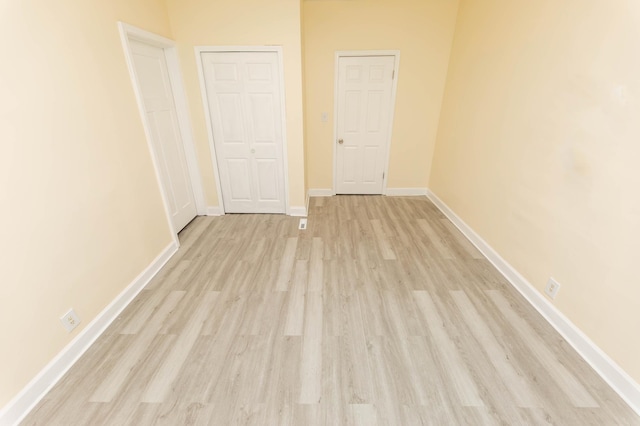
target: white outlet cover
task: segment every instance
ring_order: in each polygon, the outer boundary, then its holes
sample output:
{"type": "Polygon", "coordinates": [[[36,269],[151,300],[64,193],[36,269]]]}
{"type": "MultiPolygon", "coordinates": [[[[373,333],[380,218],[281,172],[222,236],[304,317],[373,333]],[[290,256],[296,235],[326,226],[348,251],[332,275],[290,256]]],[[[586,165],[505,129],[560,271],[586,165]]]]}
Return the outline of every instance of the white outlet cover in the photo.
{"type": "Polygon", "coordinates": [[[560,284],[552,278],[549,278],[549,279],[545,288],[545,292],[551,299],[555,299],[560,288],[560,284]]]}
{"type": "Polygon", "coordinates": [[[66,314],[60,317],[60,321],[68,332],[70,332],[78,326],[80,322],[79,318],[73,309],[70,309],[66,314]]]}

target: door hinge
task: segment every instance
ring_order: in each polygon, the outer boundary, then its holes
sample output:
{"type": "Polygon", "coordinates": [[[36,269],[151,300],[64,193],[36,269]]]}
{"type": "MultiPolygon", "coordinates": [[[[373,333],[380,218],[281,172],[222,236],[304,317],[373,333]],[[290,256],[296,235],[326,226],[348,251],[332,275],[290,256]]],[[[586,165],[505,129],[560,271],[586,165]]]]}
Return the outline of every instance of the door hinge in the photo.
{"type": "Polygon", "coordinates": [[[384,181],[385,176],[385,172],[383,172],[383,176],[382,177],[384,181]]]}
{"type": "Polygon", "coordinates": [[[395,68],[392,72],[392,81],[395,77],[395,68]]]}

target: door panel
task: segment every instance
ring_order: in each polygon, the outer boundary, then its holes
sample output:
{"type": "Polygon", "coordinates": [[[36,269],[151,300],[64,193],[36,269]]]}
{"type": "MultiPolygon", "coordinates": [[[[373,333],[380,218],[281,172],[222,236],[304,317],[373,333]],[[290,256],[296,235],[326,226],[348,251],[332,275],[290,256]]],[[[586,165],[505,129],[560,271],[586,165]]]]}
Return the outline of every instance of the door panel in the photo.
{"type": "Polygon", "coordinates": [[[258,177],[258,199],[261,201],[273,201],[278,199],[278,194],[276,190],[277,186],[273,184],[277,179],[277,166],[273,160],[265,159],[266,160],[258,159],[255,162],[256,170],[256,174],[258,177]]]}
{"type": "Polygon", "coordinates": [[[350,184],[356,184],[356,179],[357,171],[356,169],[358,164],[357,159],[358,151],[357,147],[353,146],[344,146],[342,155],[344,159],[343,164],[343,177],[342,182],[350,184]],[[356,167],[345,167],[348,165],[355,165],[356,167]]]}
{"type": "Polygon", "coordinates": [[[227,159],[226,162],[230,180],[229,184],[231,190],[230,199],[234,201],[243,203],[250,202],[252,199],[251,187],[250,182],[246,178],[249,174],[249,168],[247,159],[241,158],[235,159],[227,159]]]}
{"type": "Polygon", "coordinates": [[[376,181],[378,169],[377,159],[380,157],[379,154],[380,147],[375,147],[367,146],[364,150],[362,181],[365,183],[375,183],[376,181]]]}
{"type": "Polygon", "coordinates": [[[359,109],[361,104],[360,97],[361,93],[358,91],[348,91],[345,95],[344,118],[344,132],[352,133],[356,133],[359,131],[360,117],[359,109]]]}
{"type": "Polygon", "coordinates": [[[276,52],[225,52],[221,53],[202,53],[203,70],[214,138],[214,146],[219,169],[225,212],[234,213],[285,213],[285,197],[283,151],[283,135],[281,111],[282,104],[278,58],[276,52]]]}
{"type": "Polygon", "coordinates": [[[366,126],[367,132],[372,133],[378,133],[380,130],[381,120],[382,104],[384,93],[380,92],[368,92],[367,110],[367,121],[366,126]]]}
{"type": "Polygon", "coordinates": [[[242,121],[242,107],[240,95],[235,94],[220,94],[218,101],[218,106],[220,113],[220,119],[222,126],[222,135],[226,144],[239,143],[244,143],[245,138],[244,129],[242,121]]]}
{"type": "Polygon", "coordinates": [[[340,57],[338,65],[338,97],[336,117],[337,123],[337,138],[343,141],[336,147],[336,193],[341,194],[381,194],[383,189],[383,175],[387,159],[387,149],[389,142],[389,131],[391,123],[393,74],[395,61],[394,56],[369,56],[365,57],[340,57]]]}
{"type": "Polygon", "coordinates": [[[273,96],[270,94],[255,94],[250,96],[251,115],[253,126],[253,130],[255,143],[275,143],[275,136],[274,121],[275,117],[273,115],[274,107],[273,96]]]}
{"type": "Polygon", "coordinates": [[[130,44],[134,66],[136,73],[136,80],[142,94],[144,107],[154,149],[154,154],[159,171],[163,191],[168,203],[174,229],[177,233],[197,215],[197,211],[177,117],[175,104],[164,53],[162,49],[131,40],[130,44]]]}

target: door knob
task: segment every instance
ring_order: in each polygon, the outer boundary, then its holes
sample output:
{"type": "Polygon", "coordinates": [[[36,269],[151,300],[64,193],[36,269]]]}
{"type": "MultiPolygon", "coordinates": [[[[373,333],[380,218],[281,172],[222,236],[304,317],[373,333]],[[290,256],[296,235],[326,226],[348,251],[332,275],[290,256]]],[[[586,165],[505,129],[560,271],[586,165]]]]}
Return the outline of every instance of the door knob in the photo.
{"type": "Polygon", "coordinates": [[[344,140],[343,139],[339,139],[338,142],[339,144],[343,144],[344,142],[344,140]]]}
{"type": "Polygon", "coordinates": [[[252,154],[255,153],[255,149],[251,149],[251,152],[252,154]]]}

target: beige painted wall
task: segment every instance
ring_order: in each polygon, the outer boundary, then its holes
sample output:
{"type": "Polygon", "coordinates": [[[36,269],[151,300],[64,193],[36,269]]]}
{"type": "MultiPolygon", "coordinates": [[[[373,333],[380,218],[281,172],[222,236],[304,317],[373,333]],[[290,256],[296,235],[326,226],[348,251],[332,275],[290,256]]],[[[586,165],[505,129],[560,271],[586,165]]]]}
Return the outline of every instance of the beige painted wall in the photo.
{"type": "Polygon", "coordinates": [[[508,0],[462,1],[440,121],[440,109],[458,0],[244,1],[167,0],[167,8],[162,0],[97,0],[89,2],[27,0],[0,3],[0,36],[20,42],[3,44],[4,67],[0,67],[0,188],[2,234],[0,301],[1,366],[0,408],[31,379],[172,241],[116,29],[117,19],[178,40],[208,205],[218,204],[193,47],[197,45],[282,45],[284,49],[290,193],[290,205],[303,206],[306,189],[332,187],[334,50],[401,49],[401,61],[388,187],[430,187],[541,291],[550,274],[563,284],[556,305],[639,382],[640,378],[637,302],[640,298],[634,264],[640,249],[640,201],[634,197],[640,185],[640,121],[640,31],[634,23],[640,18],[640,7],[633,2],[585,0],[514,2],[508,0]],[[67,335],[57,318],[73,306],[84,321],[76,331],[67,335]],[[321,112],[329,113],[330,123],[320,123],[321,112]]]}
{"type": "Polygon", "coordinates": [[[441,198],[541,292],[549,276],[554,276],[562,285],[554,304],[638,382],[640,379],[640,339],[638,256],[640,252],[640,75],[640,2],[587,0],[517,2],[507,0],[461,1],[431,179],[431,189],[441,198]]]}
{"type": "Polygon", "coordinates": [[[223,46],[262,45],[279,45],[283,47],[284,63],[287,149],[289,173],[289,202],[291,206],[304,206],[305,194],[303,136],[302,75],[300,7],[300,0],[249,0],[239,1],[217,0],[167,0],[173,35],[178,44],[182,69],[193,123],[196,147],[208,205],[213,206],[219,205],[216,188],[195,56],[194,46],[219,45],[223,46]]]}
{"type": "Polygon", "coordinates": [[[308,182],[311,189],[329,189],[333,187],[334,101],[335,50],[370,50],[399,49],[401,53],[397,96],[390,155],[388,188],[427,188],[430,169],[456,16],[458,0],[363,0],[341,1],[304,1],[305,71],[305,99],[308,182]],[[328,112],[329,119],[327,123],[320,122],[322,112],[328,112]]]}
{"type": "Polygon", "coordinates": [[[3,41],[3,64],[0,68],[0,212],[1,231],[0,262],[0,321],[1,351],[0,408],[12,398],[146,267],[172,241],[124,57],[116,22],[121,20],[170,37],[167,13],[161,0],[95,0],[90,2],[67,0],[24,0],[0,2],[0,37],[3,41]],[[83,322],[69,335],[57,319],[73,306],[83,322]]]}

